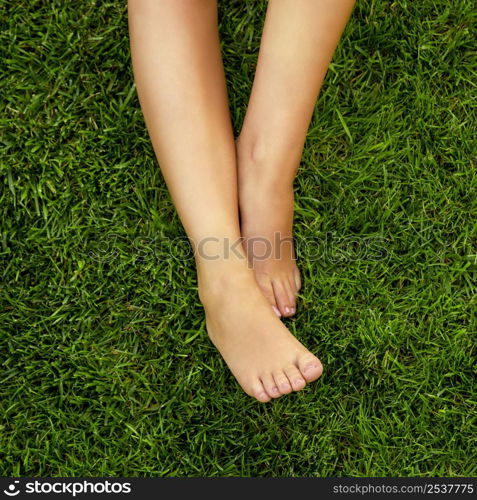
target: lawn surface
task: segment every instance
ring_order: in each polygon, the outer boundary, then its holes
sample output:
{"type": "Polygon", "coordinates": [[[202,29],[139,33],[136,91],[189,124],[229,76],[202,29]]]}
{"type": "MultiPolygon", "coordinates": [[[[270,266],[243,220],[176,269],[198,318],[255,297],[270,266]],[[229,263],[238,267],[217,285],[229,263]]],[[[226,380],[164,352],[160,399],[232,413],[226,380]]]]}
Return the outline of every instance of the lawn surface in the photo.
{"type": "MultiPolygon", "coordinates": [[[[304,282],[297,318],[285,322],[300,340],[320,356],[326,369],[321,380],[301,392],[263,406],[243,393],[206,336],[195,276],[184,235],[154,157],[132,79],[125,1],[0,0],[1,31],[0,303],[0,475],[111,476],[456,476],[477,474],[475,367],[477,244],[477,183],[475,125],[476,11],[471,0],[360,0],[336,53],[313,118],[296,187],[296,233],[304,282]]],[[[220,4],[221,34],[235,130],[239,130],[250,90],[266,2],[222,0],[220,4]]]]}

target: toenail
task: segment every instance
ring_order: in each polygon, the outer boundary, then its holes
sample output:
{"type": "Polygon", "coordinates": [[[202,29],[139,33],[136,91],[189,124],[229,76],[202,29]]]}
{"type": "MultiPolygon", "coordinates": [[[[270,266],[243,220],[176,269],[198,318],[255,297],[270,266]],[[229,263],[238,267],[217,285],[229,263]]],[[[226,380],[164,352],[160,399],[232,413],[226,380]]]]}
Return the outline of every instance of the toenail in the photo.
{"type": "Polygon", "coordinates": [[[294,314],[295,314],[296,310],[294,307],[292,308],[291,309],[291,313],[294,314]]]}
{"type": "Polygon", "coordinates": [[[305,367],[305,371],[310,371],[310,370],[318,368],[318,364],[314,363],[310,364],[309,364],[305,367]]]}
{"type": "Polygon", "coordinates": [[[277,387],[276,386],[272,388],[272,393],[277,394],[279,393],[279,391],[277,387]]]}
{"type": "Polygon", "coordinates": [[[276,306],[272,305],[272,307],[274,311],[278,317],[281,317],[281,313],[280,312],[276,306]]]}
{"type": "Polygon", "coordinates": [[[288,315],[291,311],[289,307],[285,307],[285,311],[288,315]]]}

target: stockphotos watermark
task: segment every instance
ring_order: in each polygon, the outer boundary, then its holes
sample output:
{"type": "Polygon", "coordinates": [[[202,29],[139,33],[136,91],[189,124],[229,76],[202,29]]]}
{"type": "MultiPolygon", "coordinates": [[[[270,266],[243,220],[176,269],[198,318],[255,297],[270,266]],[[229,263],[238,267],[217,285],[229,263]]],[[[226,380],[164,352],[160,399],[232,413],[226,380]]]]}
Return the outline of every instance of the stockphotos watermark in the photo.
{"type": "Polygon", "coordinates": [[[125,256],[133,257],[136,262],[148,262],[168,258],[182,263],[198,257],[204,260],[235,259],[246,259],[243,249],[245,248],[250,266],[258,262],[271,259],[277,260],[293,254],[308,262],[318,261],[330,264],[341,264],[357,261],[376,261],[385,259],[388,255],[388,240],[380,236],[349,235],[345,236],[328,232],[320,236],[300,237],[293,240],[276,232],[271,240],[263,237],[233,239],[211,236],[203,238],[191,245],[187,236],[170,238],[162,237],[137,237],[130,239],[113,233],[105,235],[98,241],[89,241],[87,256],[93,260],[104,263],[112,262],[125,256]]]}
{"type": "Polygon", "coordinates": [[[2,492],[8,497],[15,497],[21,494],[45,494],[50,495],[54,494],[69,495],[73,497],[84,494],[127,494],[131,493],[131,483],[118,481],[106,480],[96,481],[92,482],[87,480],[76,480],[58,481],[53,479],[49,480],[42,479],[42,480],[27,481],[23,483],[19,480],[13,480],[2,492]]]}

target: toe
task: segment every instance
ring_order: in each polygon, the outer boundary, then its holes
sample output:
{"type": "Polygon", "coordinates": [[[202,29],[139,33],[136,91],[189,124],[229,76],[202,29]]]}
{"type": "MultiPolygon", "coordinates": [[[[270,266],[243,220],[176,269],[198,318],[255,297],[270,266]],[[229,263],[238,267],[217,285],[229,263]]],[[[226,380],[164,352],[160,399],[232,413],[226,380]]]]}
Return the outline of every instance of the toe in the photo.
{"type": "Polygon", "coordinates": [[[298,289],[297,291],[296,285],[291,275],[290,274],[287,278],[287,284],[288,284],[287,288],[289,296],[289,300],[291,305],[291,314],[289,315],[294,315],[296,312],[296,308],[298,289]]]}
{"type": "Polygon", "coordinates": [[[296,268],[293,274],[294,281],[296,286],[296,290],[298,291],[300,290],[302,285],[301,280],[300,272],[299,272],[298,268],[296,268]]]}
{"type": "Polygon", "coordinates": [[[265,297],[271,305],[275,313],[279,317],[281,317],[281,313],[278,307],[277,308],[277,303],[275,297],[272,284],[270,278],[266,277],[256,276],[257,282],[261,290],[265,297]]]}
{"type": "Polygon", "coordinates": [[[250,395],[254,397],[260,402],[266,403],[267,402],[271,399],[260,380],[257,380],[257,381],[252,388],[250,392],[250,395]]]}
{"type": "Polygon", "coordinates": [[[261,379],[263,386],[270,397],[271,398],[276,398],[281,396],[281,393],[276,384],[274,378],[271,374],[267,374],[263,376],[262,375],[261,379]]]}
{"type": "Polygon", "coordinates": [[[294,391],[298,391],[304,388],[306,384],[306,382],[301,373],[299,369],[295,366],[291,366],[285,370],[288,379],[294,391]]]}
{"type": "Polygon", "coordinates": [[[288,378],[283,371],[273,373],[273,377],[276,385],[281,394],[289,394],[293,390],[288,379],[288,378]]]}
{"type": "Polygon", "coordinates": [[[293,275],[289,275],[288,278],[288,283],[290,292],[292,293],[295,299],[298,292],[298,290],[293,275]]]}
{"type": "Polygon", "coordinates": [[[290,283],[290,279],[287,277],[285,284],[285,288],[287,292],[289,305],[290,313],[289,311],[289,316],[295,315],[296,311],[296,295],[295,286],[290,283]]]}
{"type": "Polygon", "coordinates": [[[322,365],[319,359],[311,353],[308,353],[301,356],[298,360],[298,366],[303,377],[308,383],[317,379],[321,376],[323,369],[322,365]]]}
{"type": "Polygon", "coordinates": [[[294,297],[291,301],[291,293],[288,289],[287,283],[283,281],[276,280],[272,282],[273,290],[277,304],[278,308],[283,316],[290,316],[294,314],[295,308],[294,297]]]}

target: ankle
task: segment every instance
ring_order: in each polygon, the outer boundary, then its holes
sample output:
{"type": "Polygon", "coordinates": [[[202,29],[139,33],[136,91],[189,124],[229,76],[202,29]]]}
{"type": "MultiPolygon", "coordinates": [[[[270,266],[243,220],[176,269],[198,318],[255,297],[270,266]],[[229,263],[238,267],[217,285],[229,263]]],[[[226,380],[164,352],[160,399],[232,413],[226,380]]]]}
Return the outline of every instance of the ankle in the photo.
{"type": "Polygon", "coordinates": [[[210,305],[216,304],[218,300],[226,300],[229,290],[235,289],[243,285],[248,287],[254,284],[253,270],[248,265],[246,257],[244,261],[236,262],[230,261],[198,263],[197,268],[199,301],[207,308],[210,305]]]}
{"type": "Polygon", "coordinates": [[[242,235],[247,236],[243,233],[244,225],[254,224],[266,217],[269,223],[278,231],[284,224],[288,227],[292,222],[294,202],[294,197],[293,180],[281,179],[274,175],[267,176],[262,173],[257,174],[252,171],[243,175],[239,175],[239,204],[241,220],[242,235]]]}

